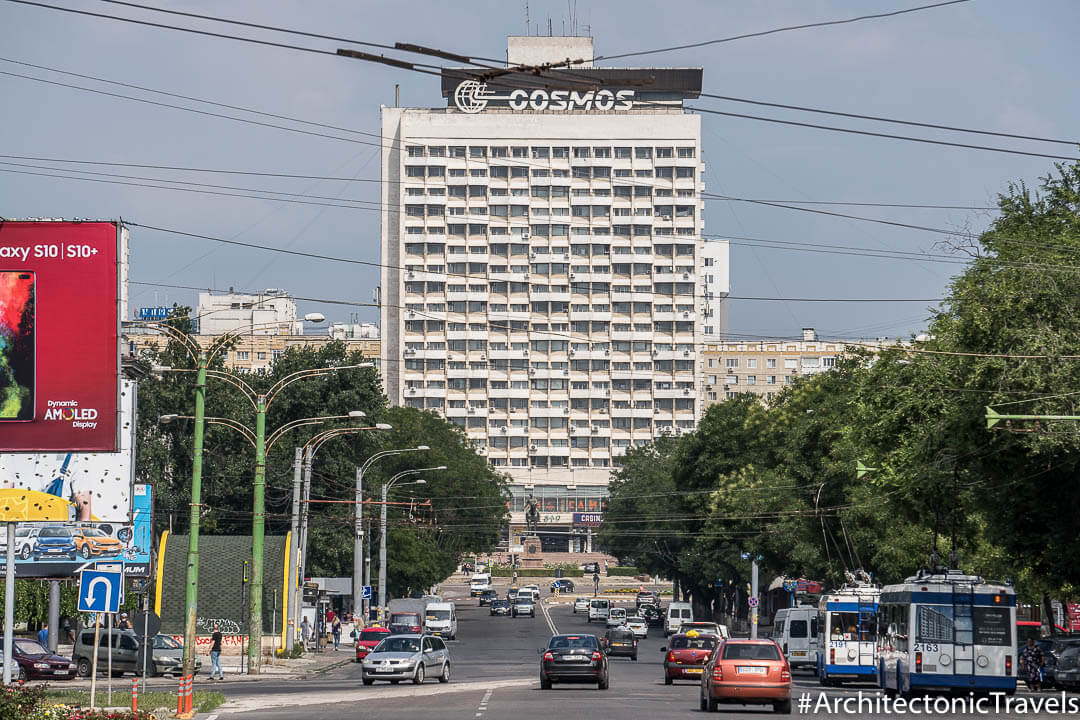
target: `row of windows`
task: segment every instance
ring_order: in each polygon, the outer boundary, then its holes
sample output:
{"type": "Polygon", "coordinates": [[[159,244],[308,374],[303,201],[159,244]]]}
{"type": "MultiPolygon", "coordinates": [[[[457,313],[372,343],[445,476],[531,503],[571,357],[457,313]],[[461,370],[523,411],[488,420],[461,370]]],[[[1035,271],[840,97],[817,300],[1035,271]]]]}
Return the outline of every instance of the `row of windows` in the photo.
{"type": "MultiPolygon", "coordinates": [[[[651,341],[573,342],[562,340],[538,340],[510,343],[477,339],[466,340],[459,339],[442,342],[405,342],[405,349],[411,350],[494,351],[517,351],[529,349],[542,352],[597,351],[624,353],[638,352],[647,353],[655,347],[651,341]]],[[[692,352],[695,346],[691,343],[656,343],[655,350],[692,352]]],[[[583,332],[588,332],[588,325],[583,322],[580,326],[583,332]]]]}
{"type": "MultiPolygon", "coordinates": [[[[815,367],[835,367],[838,359],[834,356],[821,357],[783,358],[783,365],[784,369],[797,369],[801,366],[810,368],[815,367]]],[[[728,369],[738,369],[740,365],[740,358],[724,358],[724,366],[728,369]]],[[[745,358],[745,369],[755,369],[759,367],[759,358],[745,358]]],[[[778,358],[765,358],[765,369],[773,369],[778,367],[778,358]]],[[[716,367],[717,358],[708,358],[708,367],[716,367]]]]}
{"type": "MultiPolygon", "coordinates": [[[[495,197],[531,197],[531,187],[488,187],[488,195],[495,197]]],[[[430,196],[437,197],[447,197],[447,186],[433,186],[429,187],[406,187],[406,197],[430,196]]],[[[608,187],[585,188],[571,187],[570,197],[612,197],[612,189],[608,187]]],[[[677,189],[653,187],[651,196],[668,198],[672,197],[685,198],[695,197],[695,191],[691,189],[677,189]]]]}
{"type": "MultiPolygon", "coordinates": [[[[736,385],[740,383],[740,376],[736,375],[726,375],[723,379],[724,385],[736,385]]],[[[755,375],[746,375],[742,376],[742,382],[747,385],[758,385],[759,376],[755,375]]],[[[778,381],[776,375],[767,375],[765,376],[760,376],[763,384],[770,385],[775,385],[778,381]]],[[[793,383],[796,377],[795,375],[788,375],[786,376],[781,376],[781,382],[788,384],[793,383]]],[[[709,376],[708,385],[715,385],[717,380],[717,376],[709,376]]]]}
{"type": "MultiPolygon", "coordinates": [[[[568,372],[571,368],[550,367],[559,363],[533,363],[531,366],[526,358],[464,362],[430,358],[405,358],[404,363],[405,370],[416,370],[430,372],[450,370],[488,370],[505,371],[548,370],[563,370],[568,372]]],[[[628,362],[612,361],[610,365],[610,372],[627,372],[690,373],[694,371],[693,361],[656,360],[649,362],[636,362],[632,364],[628,362]]],[[[608,366],[594,368],[591,364],[587,367],[581,364],[571,367],[576,372],[594,371],[599,372],[608,372],[608,366]]],[[[574,361],[581,363],[592,361],[574,361]]]]}
{"type": "MultiPolygon", "coordinates": [[[[489,189],[487,185],[476,184],[470,185],[446,185],[445,190],[445,196],[449,198],[474,198],[487,197],[489,189]]],[[[571,186],[559,185],[534,185],[529,188],[529,197],[546,199],[553,198],[571,198],[571,186]]],[[[639,198],[652,197],[654,188],[646,185],[614,185],[611,189],[611,197],[618,198],[639,198]]],[[[426,175],[424,166],[408,166],[405,173],[409,177],[431,177],[433,172],[443,169],[428,165],[426,175]]],[[[514,196],[524,197],[524,193],[514,193],[514,196]]],[[[498,193],[503,197],[507,193],[498,193]]],[[[435,175],[442,175],[439,171],[435,175]]]]}
{"type": "Polygon", "coordinates": [[[407,145],[406,150],[407,157],[441,157],[483,159],[488,157],[499,158],[566,159],[572,154],[574,158],[583,159],[591,157],[625,159],[674,158],[688,159],[696,157],[696,148],[692,146],[634,146],[576,146],[572,148],[568,146],[515,146],[407,145]]]}
{"type": "MultiPolygon", "coordinates": [[[[678,236],[683,237],[695,237],[697,233],[694,227],[681,227],[677,228],[645,226],[624,226],[570,227],[567,234],[564,226],[554,227],[540,237],[555,237],[564,238],[568,235],[579,236],[664,237],[678,236]]],[[[501,236],[520,236],[524,239],[529,231],[529,227],[505,227],[474,224],[467,227],[461,226],[448,233],[446,226],[408,226],[405,233],[413,240],[413,236],[429,235],[452,235],[456,237],[470,236],[478,238],[501,236]]],[[[473,247],[473,252],[484,252],[473,247]]]]}
{"type": "MultiPolygon", "coordinates": [[[[534,246],[527,243],[517,243],[495,242],[488,245],[449,245],[439,242],[408,242],[404,244],[405,253],[410,255],[477,254],[487,254],[500,256],[535,255],[555,255],[572,256],[576,258],[593,257],[602,257],[624,254],[652,255],[662,257],[680,257],[687,260],[693,257],[697,246],[692,243],[657,243],[647,246],[612,245],[607,243],[574,243],[562,246],[534,246]]],[[[513,266],[511,272],[527,272],[529,268],[513,266]]],[[[493,268],[493,272],[502,272],[493,268]]]]}
{"type": "MultiPolygon", "coordinates": [[[[528,312],[544,314],[564,314],[584,311],[582,305],[563,300],[546,301],[534,300],[527,305],[523,304],[490,303],[478,300],[450,300],[445,303],[445,311],[451,313],[528,312]]],[[[594,295],[606,297],[612,293],[629,293],[653,294],[673,298],[680,296],[694,296],[694,283],[657,283],[650,285],[631,286],[611,285],[605,282],[575,282],[570,284],[570,290],[558,290],[545,286],[544,292],[568,292],[582,296],[594,295]]],[[[470,286],[448,286],[443,282],[405,282],[405,292],[411,294],[436,293],[442,295],[448,292],[489,292],[484,285],[470,286]]],[[[527,292],[523,289],[518,291],[502,289],[501,293],[527,292]]],[[[683,332],[682,323],[677,323],[678,331],[683,332]]]]}

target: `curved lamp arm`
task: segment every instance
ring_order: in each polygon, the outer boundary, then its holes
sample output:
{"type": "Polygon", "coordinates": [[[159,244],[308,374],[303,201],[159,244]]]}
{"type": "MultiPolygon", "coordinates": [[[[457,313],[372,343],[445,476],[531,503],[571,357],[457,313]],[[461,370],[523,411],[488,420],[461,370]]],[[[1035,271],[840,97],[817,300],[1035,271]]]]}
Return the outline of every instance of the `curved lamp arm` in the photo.
{"type": "Polygon", "coordinates": [[[296,371],[278,380],[265,394],[265,405],[267,409],[281,390],[292,382],[308,377],[314,377],[328,374],[342,370],[355,369],[365,367],[375,367],[370,363],[324,368],[315,368],[296,371]]]}

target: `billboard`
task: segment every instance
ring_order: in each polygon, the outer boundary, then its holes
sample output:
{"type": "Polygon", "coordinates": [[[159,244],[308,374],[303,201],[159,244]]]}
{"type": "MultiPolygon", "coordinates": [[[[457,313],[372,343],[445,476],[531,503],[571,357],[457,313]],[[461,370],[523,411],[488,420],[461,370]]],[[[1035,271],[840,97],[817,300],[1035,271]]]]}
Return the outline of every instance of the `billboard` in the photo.
{"type": "MultiPolygon", "coordinates": [[[[19,514],[15,499],[25,497],[31,498],[27,504],[48,507],[55,511],[36,519],[65,521],[124,523],[131,517],[134,476],[137,383],[126,379],[121,382],[120,425],[120,451],[105,453],[24,453],[0,454],[0,519],[4,519],[6,506],[12,506],[9,513],[20,518],[28,518],[26,514],[19,514]]],[[[0,425],[0,435],[4,434],[5,427],[0,425]]]]}
{"type": "MultiPolygon", "coordinates": [[[[138,483],[133,489],[131,517],[114,522],[76,521],[61,523],[18,523],[16,531],[15,566],[17,578],[70,578],[101,561],[124,563],[125,574],[131,577],[150,578],[152,539],[151,511],[152,507],[152,486],[138,483]]],[[[6,570],[7,535],[3,532],[0,536],[0,569],[6,570]]]]}
{"type": "Polygon", "coordinates": [[[126,294],[126,230],[113,222],[0,221],[0,452],[116,452],[118,440],[119,325],[126,294]]]}

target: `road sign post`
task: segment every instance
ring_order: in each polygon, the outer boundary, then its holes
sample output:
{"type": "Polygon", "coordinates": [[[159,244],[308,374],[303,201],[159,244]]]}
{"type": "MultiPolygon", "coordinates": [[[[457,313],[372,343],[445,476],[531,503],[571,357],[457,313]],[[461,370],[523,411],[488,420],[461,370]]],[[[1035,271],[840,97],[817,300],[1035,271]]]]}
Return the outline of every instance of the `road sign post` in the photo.
{"type": "MultiPolygon", "coordinates": [[[[77,611],[95,613],[95,636],[91,676],[90,704],[94,708],[96,697],[97,663],[99,655],[100,641],[101,613],[108,613],[111,620],[111,615],[118,611],[123,598],[123,567],[121,563],[118,568],[108,566],[104,569],[83,570],[80,574],[77,611]]],[[[111,622],[110,623],[110,661],[111,665],[111,622]]],[[[111,679],[109,689],[111,695],[111,679]]]]}

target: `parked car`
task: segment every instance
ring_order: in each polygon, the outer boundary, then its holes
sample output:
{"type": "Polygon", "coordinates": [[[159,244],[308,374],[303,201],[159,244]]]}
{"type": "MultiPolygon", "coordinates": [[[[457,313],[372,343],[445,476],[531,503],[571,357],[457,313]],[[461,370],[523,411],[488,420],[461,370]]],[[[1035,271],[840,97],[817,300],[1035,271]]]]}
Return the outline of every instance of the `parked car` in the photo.
{"type": "Polygon", "coordinates": [[[495,599],[490,604],[490,615],[498,615],[509,616],[512,612],[510,601],[503,599],[495,599]]]}
{"type": "MultiPolygon", "coordinates": [[[[14,638],[12,652],[13,659],[18,667],[17,673],[13,670],[12,675],[21,681],[40,679],[70,680],[74,677],[75,669],[69,659],[49,652],[46,648],[35,641],[23,638],[14,638]]],[[[2,657],[4,645],[0,637],[0,657],[2,657]]]]}
{"type": "Polygon", "coordinates": [[[625,627],[616,627],[608,630],[605,636],[604,641],[605,652],[610,656],[618,656],[629,657],[635,662],[638,656],[637,649],[637,637],[632,631],[625,627]]]}
{"type": "Polygon", "coordinates": [[[32,550],[32,555],[35,560],[48,559],[59,559],[74,560],[76,556],[76,548],[72,530],[66,527],[58,526],[47,526],[40,529],[32,550]]]}
{"type": "Polygon", "coordinates": [[[83,559],[94,557],[120,554],[124,548],[124,544],[118,539],[107,534],[100,529],[93,527],[87,526],[74,528],[72,532],[72,538],[78,552],[83,559]]]}
{"type": "Polygon", "coordinates": [[[560,592],[574,592],[575,586],[573,582],[568,579],[563,578],[554,580],[551,584],[550,590],[553,594],[557,590],[560,592]]]}
{"type": "MultiPolygon", "coordinates": [[[[142,674],[145,654],[135,631],[115,629],[110,630],[100,629],[100,643],[97,665],[97,672],[108,671],[109,642],[111,636],[112,677],[121,677],[127,672],[142,674]]],[[[146,669],[154,674],[164,674],[177,670],[182,658],[182,644],[165,635],[158,635],[152,638],[151,663],[146,669]]],[[[93,664],[94,628],[86,628],[77,633],[71,660],[76,666],[80,677],[90,677],[93,664]]],[[[196,674],[201,669],[202,661],[197,656],[195,670],[196,674]]]]}
{"type": "Polygon", "coordinates": [[[384,680],[396,685],[402,680],[410,680],[415,684],[421,684],[430,676],[437,677],[440,683],[449,682],[451,674],[450,655],[442,638],[416,634],[392,635],[383,639],[363,660],[361,666],[361,678],[364,685],[371,685],[377,680],[384,680]]]}
{"type": "Polygon", "coordinates": [[[355,662],[361,662],[382,640],[391,635],[390,630],[383,627],[373,626],[361,629],[356,642],[356,653],[355,662]]]}
{"type": "Polygon", "coordinates": [[[775,712],[785,714],[791,713],[791,675],[790,668],[779,646],[772,640],[731,639],[723,642],[707,663],[700,679],[700,710],[716,712],[719,703],[729,702],[743,704],[771,704],[775,712]]]}
{"type": "Polygon", "coordinates": [[[481,592],[479,596],[479,606],[490,605],[492,601],[496,600],[498,597],[498,592],[493,589],[488,589],[481,592]]]}
{"type": "Polygon", "coordinates": [[[1073,643],[1066,646],[1061,654],[1057,659],[1055,678],[1057,685],[1067,690],[1075,690],[1080,689],[1080,644],[1073,643]]]}
{"type": "Polygon", "coordinates": [[[576,614],[580,612],[588,613],[589,604],[589,597],[579,597],[575,599],[573,606],[573,613],[576,614]]]}
{"type": "Polygon", "coordinates": [[[686,634],[678,633],[670,638],[669,645],[661,648],[662,652],[666,653],[664,660],[664,681],[666,685],[671,685],[673,681],[687,679],[698,681],[702,674],[705,664],[720,641],[717,636],[697,633],[696,630],[686,634]]]}
{"type": "MultiPolygon", "coordinates": [[[[152,637],[150,641],[151,649],[150,663],[145,665],[148,673],[157,676],[169,674],[177,675],[181,673],[183,657],[183,643],[168,635],[159,634],[152,637]]],[[[141,675],[144,665],[145,652],[141,648],[137,658],[135,672],[141,675]]],[[[196,673],[201,668],[202,660],[196,657],[196,673]]],[[[140,642],[136,636],[136,643],[140,642]]]]}
{"type": "Polygon", "coordinates": [[[595,682],[600,690],[607,690],[609,686],[608,661],[607,656],[602,650],[599,639],[593,635],[554,635],[545,648],[541,648],[540,683],[541,689],[551,689],[554,682],[595,682]]]}
{"type": "Polygon", "coordinates": [[[582,565],[583,572],[586,574],[597,574],[600,572],[600,568],[599,563],[593,562],[589,562],[582,565]]]}

